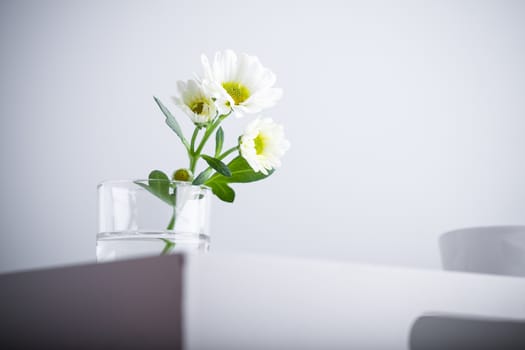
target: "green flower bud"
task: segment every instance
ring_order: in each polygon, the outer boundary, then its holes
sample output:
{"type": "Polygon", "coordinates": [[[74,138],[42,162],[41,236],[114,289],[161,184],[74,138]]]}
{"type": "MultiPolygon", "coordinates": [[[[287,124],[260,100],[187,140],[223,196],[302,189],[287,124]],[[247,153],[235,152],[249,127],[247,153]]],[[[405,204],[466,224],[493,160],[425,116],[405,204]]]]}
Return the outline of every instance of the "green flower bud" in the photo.
{"type": "Polygon", "coordinates": [[[186,181],[184,182],[192,181],[193,179],[193,175],[191,171],[188,169],[183,168],[176,170],[173,174],[173,180],[178,181],[186,181]]]}

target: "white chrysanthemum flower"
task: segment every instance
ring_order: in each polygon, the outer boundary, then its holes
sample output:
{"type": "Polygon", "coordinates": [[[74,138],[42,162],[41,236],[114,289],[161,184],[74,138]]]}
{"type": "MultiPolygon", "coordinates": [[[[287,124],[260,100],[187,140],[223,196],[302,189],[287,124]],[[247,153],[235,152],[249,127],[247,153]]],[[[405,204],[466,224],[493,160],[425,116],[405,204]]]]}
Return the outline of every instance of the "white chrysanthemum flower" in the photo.
{"type": "Polygon", "coordinates": [[[266,108],[272,107],[282,97],[282,89],[273,87],[276,80],[275,74],[267,68],[263,67],[259,60],[256,56],[250,56],[246,54],[240,54],[238,57],[232,50],[226,50],[225,52],[216,52],[212,66],[205,55],[201,56],[204,73],[203,83],[210,91],[214,93],[222,113],[227,112],[231,109],[235,111],[237,116],[241,116],[245,113],[249,114],[257,113],[266,108]]]}
{"type": "Polygon", "coordinates": [[[269,118],[263,119],[258,118],[249,124],[240,139],[240,152],[255,172],[261,171],[266,176],[269,170],[280,167],[281,164],[280,159],[289,148],[291,144],[285,138],[283,127],[269,118]]]}
{"type": "Polygon", "coordinates": [[[209,94],[196,80],[189,80],[186,82],[178,81],[177,84],[180,95],[180,97],[174,97],[175,103],[190,117],[194,124],[201,126],[207,124],[213,120],[217,113],[217,107],[209,94]]]}

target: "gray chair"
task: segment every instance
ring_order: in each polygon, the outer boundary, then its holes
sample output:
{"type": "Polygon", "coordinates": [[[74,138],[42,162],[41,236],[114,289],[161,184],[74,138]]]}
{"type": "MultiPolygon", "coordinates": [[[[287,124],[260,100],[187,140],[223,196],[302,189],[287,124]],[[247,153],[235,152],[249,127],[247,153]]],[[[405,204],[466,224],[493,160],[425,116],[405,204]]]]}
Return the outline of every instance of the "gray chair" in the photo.
{"type": "Polygon", "coordinates": [[[525,321],[519,321],[482,318],[462,315],[432,314],[420,316],[412,326],[409,339],[409,346],[410,350],[458,350],[473,349],[480,350],[491,349],[498,350],[502,349],[509,350],[521,350],[525,349],[525,321]]]}
{"type": "Polygon", "coordinates": [[[439,243],[443,268],[446,270],[493,274],[513,276],[525,277],[525,226],[492,226],[488,227],[475,227],[456,230],[445,233],[439,238],[439,243]]]}

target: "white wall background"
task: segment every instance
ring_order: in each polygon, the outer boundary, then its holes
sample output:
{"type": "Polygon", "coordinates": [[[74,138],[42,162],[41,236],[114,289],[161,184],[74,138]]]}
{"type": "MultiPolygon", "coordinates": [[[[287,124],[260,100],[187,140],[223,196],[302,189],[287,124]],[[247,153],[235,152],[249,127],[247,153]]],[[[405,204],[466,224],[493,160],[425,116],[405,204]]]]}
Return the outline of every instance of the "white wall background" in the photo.
{"type": "MultiPolygon", "coordinates": [[[[269,180],[253,185],[237,186],[237,201],[232,205],[214,201],[212,249],[217,252],[245,252],[364,261],[435,268],[440,266],[436,239],[443,231],[466,226],[500,224],[525,224],[525,1],[320,1],[312,2],[256,1],[9,1],[0,2],[0,206],[0,272],[86,261],[95,259],[96,211],[96,184],[104,179],[145,177],[154,167],[169,171],[186,164],[184,152],[150,97],[155,94],[167,99],[175,93],[176,80],[190,78],[193,72],[200,72],[199,56],[227,48],[254,54],[275,72],[286,95],[277,106],[265,114],[284,124],[293,147],[283,160],[283,167],[269,180]]],[[[226,131],[231,143],[250,119],[227,120],[226,131]]]]}

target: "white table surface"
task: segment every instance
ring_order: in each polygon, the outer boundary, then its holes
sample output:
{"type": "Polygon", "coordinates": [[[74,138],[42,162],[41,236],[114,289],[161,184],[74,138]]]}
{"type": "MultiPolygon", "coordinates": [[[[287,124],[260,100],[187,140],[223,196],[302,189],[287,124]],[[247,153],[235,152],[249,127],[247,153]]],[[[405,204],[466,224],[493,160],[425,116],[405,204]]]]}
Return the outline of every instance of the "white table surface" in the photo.
{"type": "Polygon", "coordinates": [[[525,278],[427,270],[316,260],[308,260],[250,255],[210,255],[188,256],[185,265],[185,342],[188,349],[319,349],[323,348],[388,349],[408,349],[409,330],[417,317],[429,313],[443,313],[511,320],[525,320],[525,278]]]}

